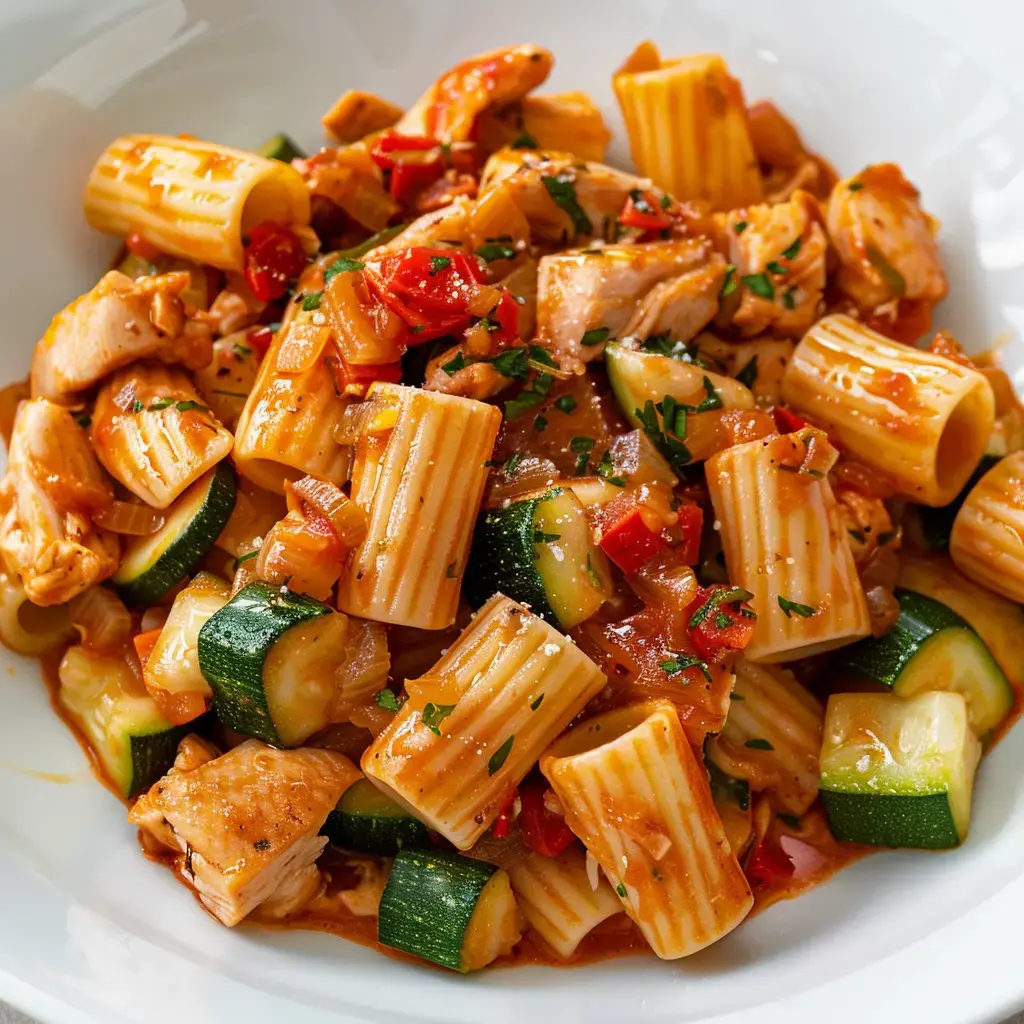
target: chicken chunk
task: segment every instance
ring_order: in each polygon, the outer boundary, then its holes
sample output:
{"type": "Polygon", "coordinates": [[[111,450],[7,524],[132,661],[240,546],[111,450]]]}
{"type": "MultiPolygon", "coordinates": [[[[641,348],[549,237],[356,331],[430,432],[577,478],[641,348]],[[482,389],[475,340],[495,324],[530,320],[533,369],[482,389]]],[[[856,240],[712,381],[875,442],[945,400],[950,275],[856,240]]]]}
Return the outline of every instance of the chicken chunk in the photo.
{"type": "Polygon", "coordinates": [[[196,369],[206,365],[211,359],[212,331],[205,319],[193,317],[179,296],[192,285],[189,273],[179,272],[143,277],[135,281],[118,271],[110,271],[86,294],[77,299],[56,316],[35,349],[31,374],[31,394],[61,401],[93,385],[117,369],[142,358],[154,358],[196,369]]]}
{"type": "Polygon", "coordinates": [[[817,203],[809,193],[797,191],[789,201],[773,205],[758,205],[732,211],[724,217],[730,242],[730,258],[736,269],[739,304],[732,317],[732,324],[748,337],[770,330],[775,336],[799,336],[809,329],[817,317],[826,279],[826,237],[820,223],[817,203]]]}
{"type": "Polygon", "coordinates": [[[10,572],[18,574],[31,602],[42,606],[62,604],[113,574],[118,566],[119,542],[116,536],[93,527],[91,515],[108,506],[113,497],[111,483],[100,468],[85,434],[67,409],[38,397],[20,405],[13,428],[6,473],[0,485],[0,552],[10,572]]]}
{"type": "Polygon", "coordinates": [[[603,351],[601,343],[582,344],[585,333],[600,330],[612,339],[632,332],[644,337],[665,330],[679,330],[687,341],[715,315],[718,305],[717,297],[725,274],[725,262],[704,238],[677,241],[618,245],[560,253],[540,259],[538,286],[538,338],[566,368],[577,361],[591,361],[603,351]]]}
{"type": "Polygon", "coordinates": [[[391,240],[367,252],[361,259],[367,262],[381,259],[385,256],[409,247],[418,246],[434,247],[446,243],[461,245],[468,230],[468,217],[473,203],[469,198],[460,197],[443,209],[426,213],[415,220],[391,240]]]}
{"type": "Polygon", "coordinates": [[[281,750],[252,739],[223,755],[189,770],[172,770],[135,803],[128,818],[169,849],[181,851],[180,872],[196,890],[202,903],[224,924],[232,928],[258,906],[271,900],[275,917],[283,916],[282,900],[287,898],[287,913],[302,909],[297,894],[308,900],[319,888],[315,861],[328,841],[318,833],[343,792],[360,776],[358,769],[342,754],[310,748],[281,750]]]}
{"type": "Polygon", "coordinates": [[[852,178],[841,181],[833,189],[828,206],[827,222],[828,232],[840,256],[839,286],[863,308],[871,309],[896,299],[914,299],[936,304],[946,296],[948,287],[934,236],[934,223],[919,205],[919,193],[894,163],[870,166],[852,178]]]}
{"type": "Polygon", "coordinates": [[[395,128],[400,134],[430,136],[446,143],[468,141],[471,137],[479,115],[490,108],[497,109],[520,100],[546,79],[553,64],[553,54],[536,44],[522,44],[492,51],[469,58],[443,74],[399,121],[395,128]]]}
{"type": "Polygon", "coordinates": [[[630,193],[635,190],[652,191],[651,181],[600,163],[580,160],[571,153],[514,149],[503,149],[494,154],[486,163],[481,177],[479,197],[482,203],[489,190],[503,183],[526,218],[536,240],[554,244],[565,244],[573,239],[616,238],[616,222],[630,193]]]}

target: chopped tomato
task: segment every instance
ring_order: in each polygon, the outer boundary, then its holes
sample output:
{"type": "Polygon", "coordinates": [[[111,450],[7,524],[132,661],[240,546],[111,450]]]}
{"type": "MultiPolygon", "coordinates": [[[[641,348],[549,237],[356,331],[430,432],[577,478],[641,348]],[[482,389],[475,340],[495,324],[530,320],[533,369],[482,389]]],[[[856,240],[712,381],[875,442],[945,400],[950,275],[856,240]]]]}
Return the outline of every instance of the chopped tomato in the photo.
{"type": "Polygon", "coordinates": [[[162,631],[162,628],[157,628],[136,635],[133,639],[133,643],[141,665],[144,669],[151,655],[157,641],[162,631]]]}
{"type": "Polygon", "coordinates": [[[741,650],[747,646],[752,638],[756,623],[756,614],[742,604],[753,595],[742,589],[720,585],[700,589],[684,614],[688,617],[688,631],[691,642],[703,658],[710,662],[718,661],[729,651],[741,650]]]}
{"type": "Polygon", "coordinates": [[[703,523],[703,512],[699,505],[693,504],[681,504],[677,510],[678,520],[678,527],[681,537],[681,541],[678,547],[680,561],[686,565],[695,565],[699,560],[699,556],[703,523]]]}
{"type": "Polygon", "coordinates": [[[508,290],[503,289],[501,297],[490,318],[498,323],[499,328],[496,334],[496,339],[500,345],[509,345],[519,340],[519,305],[508,290]]]}
{"type": "Polygon", "coordinates": [[[440,146],[437,140],[424,136],[404,135],[389,129],[377,138],[370,151],[370,156],[374,163],[389,175],[387,184],[390,196],[397,202],[404,204],[411,203],[419,192],[429,186],[443,174],[445,167],[440,146]]]}
{"type": "Polygon", "coordinates": [[[308,260],[297,235],[286,226],[267,220],[248,231],[246,251],[245,279],[257,299],[266,302],[282,297],[307,265],[308,260]]]}
{"type": "Polygon", "coordinates": [[[748,879],[752,882],[771,887],[779,885],[791,878],[794,872],[794,864],[787,854],[773,842],[765,838],[754,848],[749,857],[745,869],[748,879]]]}
{"type": "Polygon", "coordinates": [[[774,406],[771,411],[779,431],[784,434],[797,431],[809,425],[809,421],[804,418],[781,406],[774,406]]]}
{"type": "Polygon", "coordinates": [[[458,333],[470,325],[472,319],[469,304],[479,285],[483,283],[483,272],[477,261],[459,250],[427,247],[412,247],[387,256],[375,267],[367,266],[365,272],[367,281],[378,298],[410,327],[409,343],[415,344],[458,333]]]}
{"type": "Polygon", "coordinates": [[[514,809],[515,803],[519,796],[518,789],[513,788],[512,792],[500,811],[491,829],[491,833],[495,838],[502,839],[508,836],[514,815],[514,809]]]}
{"type": "Polygon", "coordinates": [[[341,393],[356,389],[363,391],[372,383],[377,382],[400,383],[402,372],[400,363],[369,365],[348,363],[339,353],[326,361],[334,374],[336,386],[341,393]]]}
{"type": "Polygon", "coordinates": [[[628,573],[635,572],[657,555],[666,547],[666,542],[660,534],[653,531],[648,525],[640,508],[635,505],[604,531],[599,545],[602,550],[619,568],[628,573]]]}
{"type": "Polygon", "coordinates": [[[152,263],[161,255],[161,251],[137,232],[133,232],[126,237],[125,242],[126,248],[133,254],[152,263]]]}
{"type": "Polygon", "coordinates": [[[250,331],[247,337],[247,342],[261,360],[265,357],[273,340],[274,332],[269,326],[261,326],[250,331]]]}
{"type": "Polygon", "coordinates": [[[670,228],[674,222],[667,209],[662,207],[660,198],[652,192],[636,189],[631,191],[623,209],[618,218],[619,223],[628,227],[634,227],[647,231],[660,231],[670,228]]]}
{"type": "Polygon", "coordinates": [[[555,857],[573,842],[575,836],[562,817],[549,809],[545,804],[544,797],[546,786],[542,784],[525,784],[519,794],[521,805],[519,821],[521,833],[525,844],[540,855],[551,858],[555,857]]]}
{"type": "Polygon", "coordinates": [[[883,313],[873,313],[866,316],[865,322],[868,327],[894,340],[911,346],[922,336],[930,330],[932,321],[932,304],[923,300],[902,298],[898,302],[895,314],[883,313]]]}

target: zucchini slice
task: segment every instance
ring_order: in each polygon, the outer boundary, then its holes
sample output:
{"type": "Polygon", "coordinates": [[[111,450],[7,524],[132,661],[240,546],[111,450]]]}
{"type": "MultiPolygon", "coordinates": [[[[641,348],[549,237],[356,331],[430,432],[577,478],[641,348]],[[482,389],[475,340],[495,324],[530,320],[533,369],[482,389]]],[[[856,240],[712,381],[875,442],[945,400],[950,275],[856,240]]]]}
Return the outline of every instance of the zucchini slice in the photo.
{"type": "Polygon", "coordinates": [[[213,690],[215,714],[224,725],[277,746],[295,747],[328,724],[337,689],[336,668],[344,660],[348,618],[320,602],[262,582],[250,583],[203,625],[197,641],[200,670],[213,690]]]}
{"type": "Polygon", "coordinates": [[[516,904],[507,873],[494,865],[455,854],[404,849],[396,857],[379,906],[378,939],[380,943],[460,972],[480,969],[513,947],[519,938],[516,904]]]}
{"type": "Polygon", "coordinates": [[[402,848],[423,848],[429,846],[429,834],[425,825],[365,778],[356,781],[343,794],[336,807],[329,815],[321,833],[336,845],[348,850],[394,857],[402,848]]]}
{"type": "Polygon", "coordinates": [[[110,781],[114,783],[123,797],[130,799],[141,793],[167,772],[173,763],[179,742],[191,727],[171,725],[145,690],[128,661],[122,656],[103,654],[77,645],[68,649],[60,666],[58,700],[60,706],[86,737],[110,781]]]}
{"type": "Polygon", "coordinates": [[[947,690],[964,694],[971,726],[979,737],[992,729],[1007,715],[1013,705],[1013,691],[1002,670],[977,632],[951,608],[925,595],[901,588],[894,593],[901,607],[900,617],[890,630],[880,638],[866,638],[844,651],[841,667],[869,679],[903,697],[910,697],[923,692],[947,690]]]}
{"type": "Polygon", "coordinates": [[[511,503],[503,508],[485,511],[478,520],[464,583],[470,603],[479,608],[498,591],[526,606],[563,632],[592,616],[613,594],[606,556],[593,543],[585,511],[578,497],[568,488],[557,487],[541,494],[511,503]]]}
{"type": "Polygon", "coordinates": [[[290,163],[293,159],[306,157],[305,155],[285,133],[278,133],[260,147],[258,153],[264,157],[290,163]]]}
{"type": "Polygon", "coordinates": [[[237,479],[230,462],[223,462],[191,485],[168,509],[163,526],[153,534],[132,539],[125,547],[120,567],[112,579],[120,596],[128,605],[156,604],[171,590],[192,573],[201,559],[213,545],[230,518],[235,502],[237,479]]]}
{"type": "Polygon", "coordinates": [[[967,706],[961,693],[929,692],[906,700],[891,694],[836,694],[828,702],[821,760],[821,795],[833,834],[839,840],[881,846],[941,849],[958,846],[967,835],[974,777],[982,746],[968,723],[967,706]]]}

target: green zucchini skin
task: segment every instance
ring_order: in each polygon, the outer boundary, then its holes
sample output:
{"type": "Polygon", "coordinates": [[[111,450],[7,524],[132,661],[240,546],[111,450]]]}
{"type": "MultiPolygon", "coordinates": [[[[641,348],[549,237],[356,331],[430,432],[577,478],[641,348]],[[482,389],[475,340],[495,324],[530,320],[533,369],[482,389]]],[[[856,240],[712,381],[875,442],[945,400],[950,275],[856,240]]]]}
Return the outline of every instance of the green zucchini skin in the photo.
{"type": "Polygon", "coordinates": [[[213,546],[234,510],[237,490],[237,477],[231,464],[225,460],[216,467],[204,500],[182,530],[175,518],[173,504],[164,526],[154,535],[135,539],[126,546],[122,559],[122,567],[112,579],[120,598],[127,604],[135,606],[155,604],[192,573],[202,558],[213,546]],[[171,532],[170,544],[136,576],[124,571],[134,551],[159,539],[165,531],[171,532]]]}
{"type": "Polygon", "coordinates": [[[327,836],[330,842],[344,849],[384,856],[394,856],[405,848],[425,849],[430,847],[429,832],[426,826],[384,795],[369,780],[357,780],[343,795],[335,809],[329,815],[320,833],[327,836]]]}
{"type": "Polygon", "coordinates": [[[978,734],[985,733],[999,723],[1013,705],[1013,691],[1003,672],[976,631],[959,615],[947,606],[925,595],[905,589],[897,589],[894,594],[901,608],[900,617],[886,634],[878,638],[866,638],[846,649],[839,665],[840,669],[863,676],[901,696],[910,696],[923,689],[948,688],[964,692],[972,725],[978,734]],[[923,672],[925,681],[930,677],[938,681],[936,686],[921,686],[923,672]],[[951,687],[938,680],[948,679],[951,671],[955,677],[951,687]],[[930,662],[931,658],[948,660],[930,662]]]}
{"type": "Polygon", "coordinates": [[[984,455],[965,486],[953,501],[947,505],[939,507],[918,506],[917,512],[922,538],[927,549],[932,551],[948,549],[954,520],[969,493],[978,482],[1000,459],[996,456],[984,455]]]}
{"type": "Polygon", "coordinates": [[[305,155],[285,133],[278,133],[260,147],[258,154],[267,158],[289,163],[294,159],[306,157],[305,155]]]}
{"type": "Polygon", "coordinates": [[[462,584],[472,607],[479,608],[498,591],[526,606],[558,629],[559,623],[548,601],[543,580],[536,566],[534,537],[535,533],[534,521],[537,508],[544,495],[515,502],[504,508],[484,511],[478,519],[471,550],[468,568],[462,584]]]}
{"type": "Polygon", "coordinates": [[[956,848],[961,842],[950,808],[948,794],[896,795],[877,796],[873,794],[838,792],[822,789],[820,795],[828,817],[831,831],[837,840],[868,845],[936,850],[956,848]]]}
{"type": "Polygon", "coordinates": [[[269,652],[287,631],[300,624],[332,612],[328,606],[313,599],[259,581],[247,585],[222,609],[213,615],[200,630],[198,644],[200,670],[214,692],[214,711],[222,724],[275,745],[283,745],[268,709],[263,683],[263,667],[269,652]]]}
{"type": "Polygon", "coordinates": [[[132,799],[147,790],[170,770],[176,757],[178,745],[185,736],[195,730],[200,719],[192,722],[155,732],[132,734],[130,738],[131,779],[117,779],[127,799],[132,799]]]}
{"type": "Polygon", "coordinates": [[[478,900],[488,882],[498,869],[493,865],[451,853],[405,849],[396,856],[379,908],[378,940],[381,944],[403,951],[456,971],[463,972],[462,949],[465,935],[478,900]]]}

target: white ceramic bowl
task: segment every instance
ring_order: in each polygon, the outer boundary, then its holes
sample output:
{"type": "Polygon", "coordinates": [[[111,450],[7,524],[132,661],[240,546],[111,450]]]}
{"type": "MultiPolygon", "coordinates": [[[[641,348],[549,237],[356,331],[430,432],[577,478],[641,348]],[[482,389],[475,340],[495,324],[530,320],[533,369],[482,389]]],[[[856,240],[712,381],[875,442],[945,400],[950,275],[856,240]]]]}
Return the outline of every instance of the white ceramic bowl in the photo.
{"type": "MultiPolygon", "coordinates": [[[[1024,23],[1019,0],[860,0],[843,4],[806,0],[634,0],[612,4],[599,0],[373,0],[5,0],[0,6],[0,205],[4,226],[0,381],[24,375],[33,343],[54,311],[92,284],[113,252],[111,241],[90,234],[80,213],[80,194],[90,164],[111,138],[128,131],[182,132],[251,147],[282,128],[310,148],[319,142],[319,116],[345,87],[363,86],[406,104],[444,67],[477,51],[528,38],[553,48],[558,61],[550,86],[589,89],[612,115],[609,74],[638,40],[652,36],[670,53],[721,50],[751,98],[772,97],[795,119],[811,144],[848,174],[870,161],[898,160],[944,224],[942,242],[952,293],[937,319],[975,349],[1009,337],[1008,364],[1024,367],[1024,75],[1018,63],[1024,23]]],[[[809,895],[769,910],[714,947],[681,963],[633,957],[580,969],[503,969],[468,978],[398,963],[327,935],[220,928],[164,870],[143,860],[121,805],[93,780],[80,751],[51,712],[34,663],[0,652],[0,994],[47,1021],[232,1022],[544,1022],[602,1024],[709,1020],[763,1024],[956,1023],[997,1020],[1024,1002],[1016,928],[1024,907],[1023,726],[1000,746],[981,768],[971,835],[964,849],[940,855],[905,853],[872,856],[809,895]]],[[[612,155],[625,158],[620,131],[612,155]]]]}

